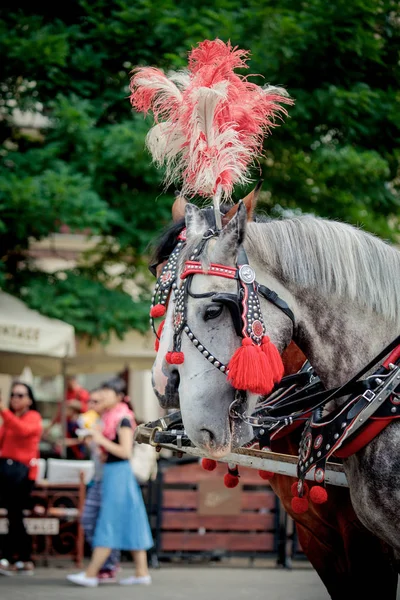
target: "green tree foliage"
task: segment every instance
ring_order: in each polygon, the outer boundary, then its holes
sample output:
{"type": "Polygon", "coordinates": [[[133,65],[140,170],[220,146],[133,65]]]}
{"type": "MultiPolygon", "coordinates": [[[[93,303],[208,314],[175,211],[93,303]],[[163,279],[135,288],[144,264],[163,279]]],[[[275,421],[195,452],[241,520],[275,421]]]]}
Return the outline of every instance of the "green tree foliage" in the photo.
{"type": "Polygon", "coordinates": [[[261,207],[273,215],[299,210],[351,222],[393,240],[399,225],[400,83],[399,79],[400,15],[397,2],[390,0],[263,0],[157,0],[72,0],[67,3],[3,3],[0,15],[0,53],[5,59],[0,62],[0,215],[1,285],[47,315],[65,319],[90,337],[105,339],[112,330],[121,335],[130,327],[147,328],[144,306],[147,286],[142,270],[149,243],[169,220],[173,190],[162,190],[162,174],[153,167],[143,142],[151,121],[133,113],[127,99],[130,70],[137,64],[155,65],[165,69],[185,67],[188,50],[202,40],[218,37],[251,50],[250,72],[260,74],[253,81],[284,85],[296,102],[286,122],[266,140],[266,153],[254,175],[262,170],[265,181],[261,207]],[[82,266],[67,274],[59,273],[50,276],[37,271],[27,257],[30,238],[40,240],[63,224],[73,231],[89,230],[103,240],[82,266]],[[49,121],[38,132],[15,125],[15,109],[38,112],[49,121]],[[124,290],[125,282],[133,278],[142,285],[134,303],[124,290]],[[110,276],[110,268],[118,262],[127,266],[117,281],[110,276]]]}

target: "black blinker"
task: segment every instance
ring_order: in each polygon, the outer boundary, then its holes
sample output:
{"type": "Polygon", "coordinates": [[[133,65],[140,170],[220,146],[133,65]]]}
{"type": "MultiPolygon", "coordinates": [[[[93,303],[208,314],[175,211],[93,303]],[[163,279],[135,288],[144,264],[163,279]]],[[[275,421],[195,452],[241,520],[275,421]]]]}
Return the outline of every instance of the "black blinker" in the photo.
{"type": "Polygon", "coordinates": [[[238,296],[236,294],[224,293],[217,293],[212,297],[212,301],[220,303],[226,306],[230,312],[236,333],[240,337],[242,337],[243,322],[242,321],[242,310],[238,300],[238,296]]]}

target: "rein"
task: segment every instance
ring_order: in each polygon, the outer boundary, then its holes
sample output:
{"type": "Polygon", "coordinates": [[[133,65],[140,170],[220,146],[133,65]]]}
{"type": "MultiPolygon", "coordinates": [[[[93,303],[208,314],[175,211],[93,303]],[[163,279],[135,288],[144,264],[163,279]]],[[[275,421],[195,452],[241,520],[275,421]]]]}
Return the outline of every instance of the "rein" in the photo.
{"type": "Polygon", "coordinates": [[[292,417],[295,419],[302,417],[308,412],[313,411],[322,407],[329,402],[336,399],[351,394],[358,394],[370,389],[378,374],[374,374],[363,380],[359,381],[362,376],[369,371],[387,355],[400,345],[400,336],[398,336],[389,344],[376,356],[354,376],[340,387],[325,390],[310,394],[320,383],[314,383],[312,388],[308,387],[276,404],[267,409],[268,418],[279,419],[286,418],[288,409],[292,412],[303,409],[304,411],[292,417]]]}

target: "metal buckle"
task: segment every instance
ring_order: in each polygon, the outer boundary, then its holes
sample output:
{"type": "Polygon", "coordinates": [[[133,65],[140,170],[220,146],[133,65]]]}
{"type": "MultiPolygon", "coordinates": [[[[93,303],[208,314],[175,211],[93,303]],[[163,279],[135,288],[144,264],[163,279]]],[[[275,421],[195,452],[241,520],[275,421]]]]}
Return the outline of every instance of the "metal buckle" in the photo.
{"type": "Polygon", "coordinates": [[[162,431],[162,428],[157,426],[152,431],[149,438],[149,444],[154,447],[157,447],[158,445],[159,444],[155,443],[155,436],[157,433],[162,431]]]}
{"type": "Polygon", "coordinates": [[[370,402],[375,398],[376,394],[371,390],[369,390],[367,389],[362,395],[363,398],[369,402],[370,402]]]}
{"type": "Polygon", "coordinates": [[[203,234],[202,239],[205,240],[211,239],[213,237],[219,233],[210,228],[203,234]]]}

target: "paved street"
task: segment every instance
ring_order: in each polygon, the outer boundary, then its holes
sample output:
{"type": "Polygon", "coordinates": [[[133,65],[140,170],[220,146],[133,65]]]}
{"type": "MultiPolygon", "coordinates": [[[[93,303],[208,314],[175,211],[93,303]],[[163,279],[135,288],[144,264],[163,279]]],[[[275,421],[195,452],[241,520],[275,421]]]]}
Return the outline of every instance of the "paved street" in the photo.
{"type": "MultiPolygon", "coordinates": [[[[164,566],[151,572],[154,583],[150,586],[127,587],[111,584],[92,589],[77,587],[66,581],[65,575],[75,570],[67,568],[38,568],[34,577],[0,577],[0,600],[158,600],[249,600],[324,600],[330,599],[314,571],[304,564],[290,571],[277,569],[271,566],[255,567],[238,566],[224,567],[212,564],[208,566],[164,566]]],[[[124,568],[121,577],[133,574],[128,569],[124,568]]],[[[400,600],[400,591],[397,599],[400,600]]]]}
{"type": "MultiPolygon", "coordinates": [[[[74,570],[66,569],[38,569],[34,577],[23,576],[10,578],[0,577],[0,600],[109,600],[114,597],[119,600],[193,600],[279,600],[328,600],[328,596],[314,572],[307,567],[290,571],[277,570],[273,568],[244,567],[226,568],[212,565],[199,567],[194,566],[162,567],[156,570],[152,570],[153,584],[149,586],[126,587],[115,585],[106,585],[93,589],[76,587],[65,580],[65,575],[74,570]]],[[[124,576],[131,574],[124,568],[124,576]]]]}
{"type": "MultiPolygon", "coordinates": [[[[153,584],[149,586],[126,587],[115,585],[106,585],[93,589],[76,587],[65,580],[66,574],[74,571],[70,569],[39,568],[34,577],[20,576],[0,578],[0,600],[109,600],[114,597],[119,600],[203,600],[286,600],[328,600],[328,596],[314,572],[306,566],[290,571],[279,570],[271,567],[223,567],[210,565],[199,567],[195,566],[163,567],[152,571],[153,584]]],[[[126,567],[122,576],[131,574],[126,567]]]]}

